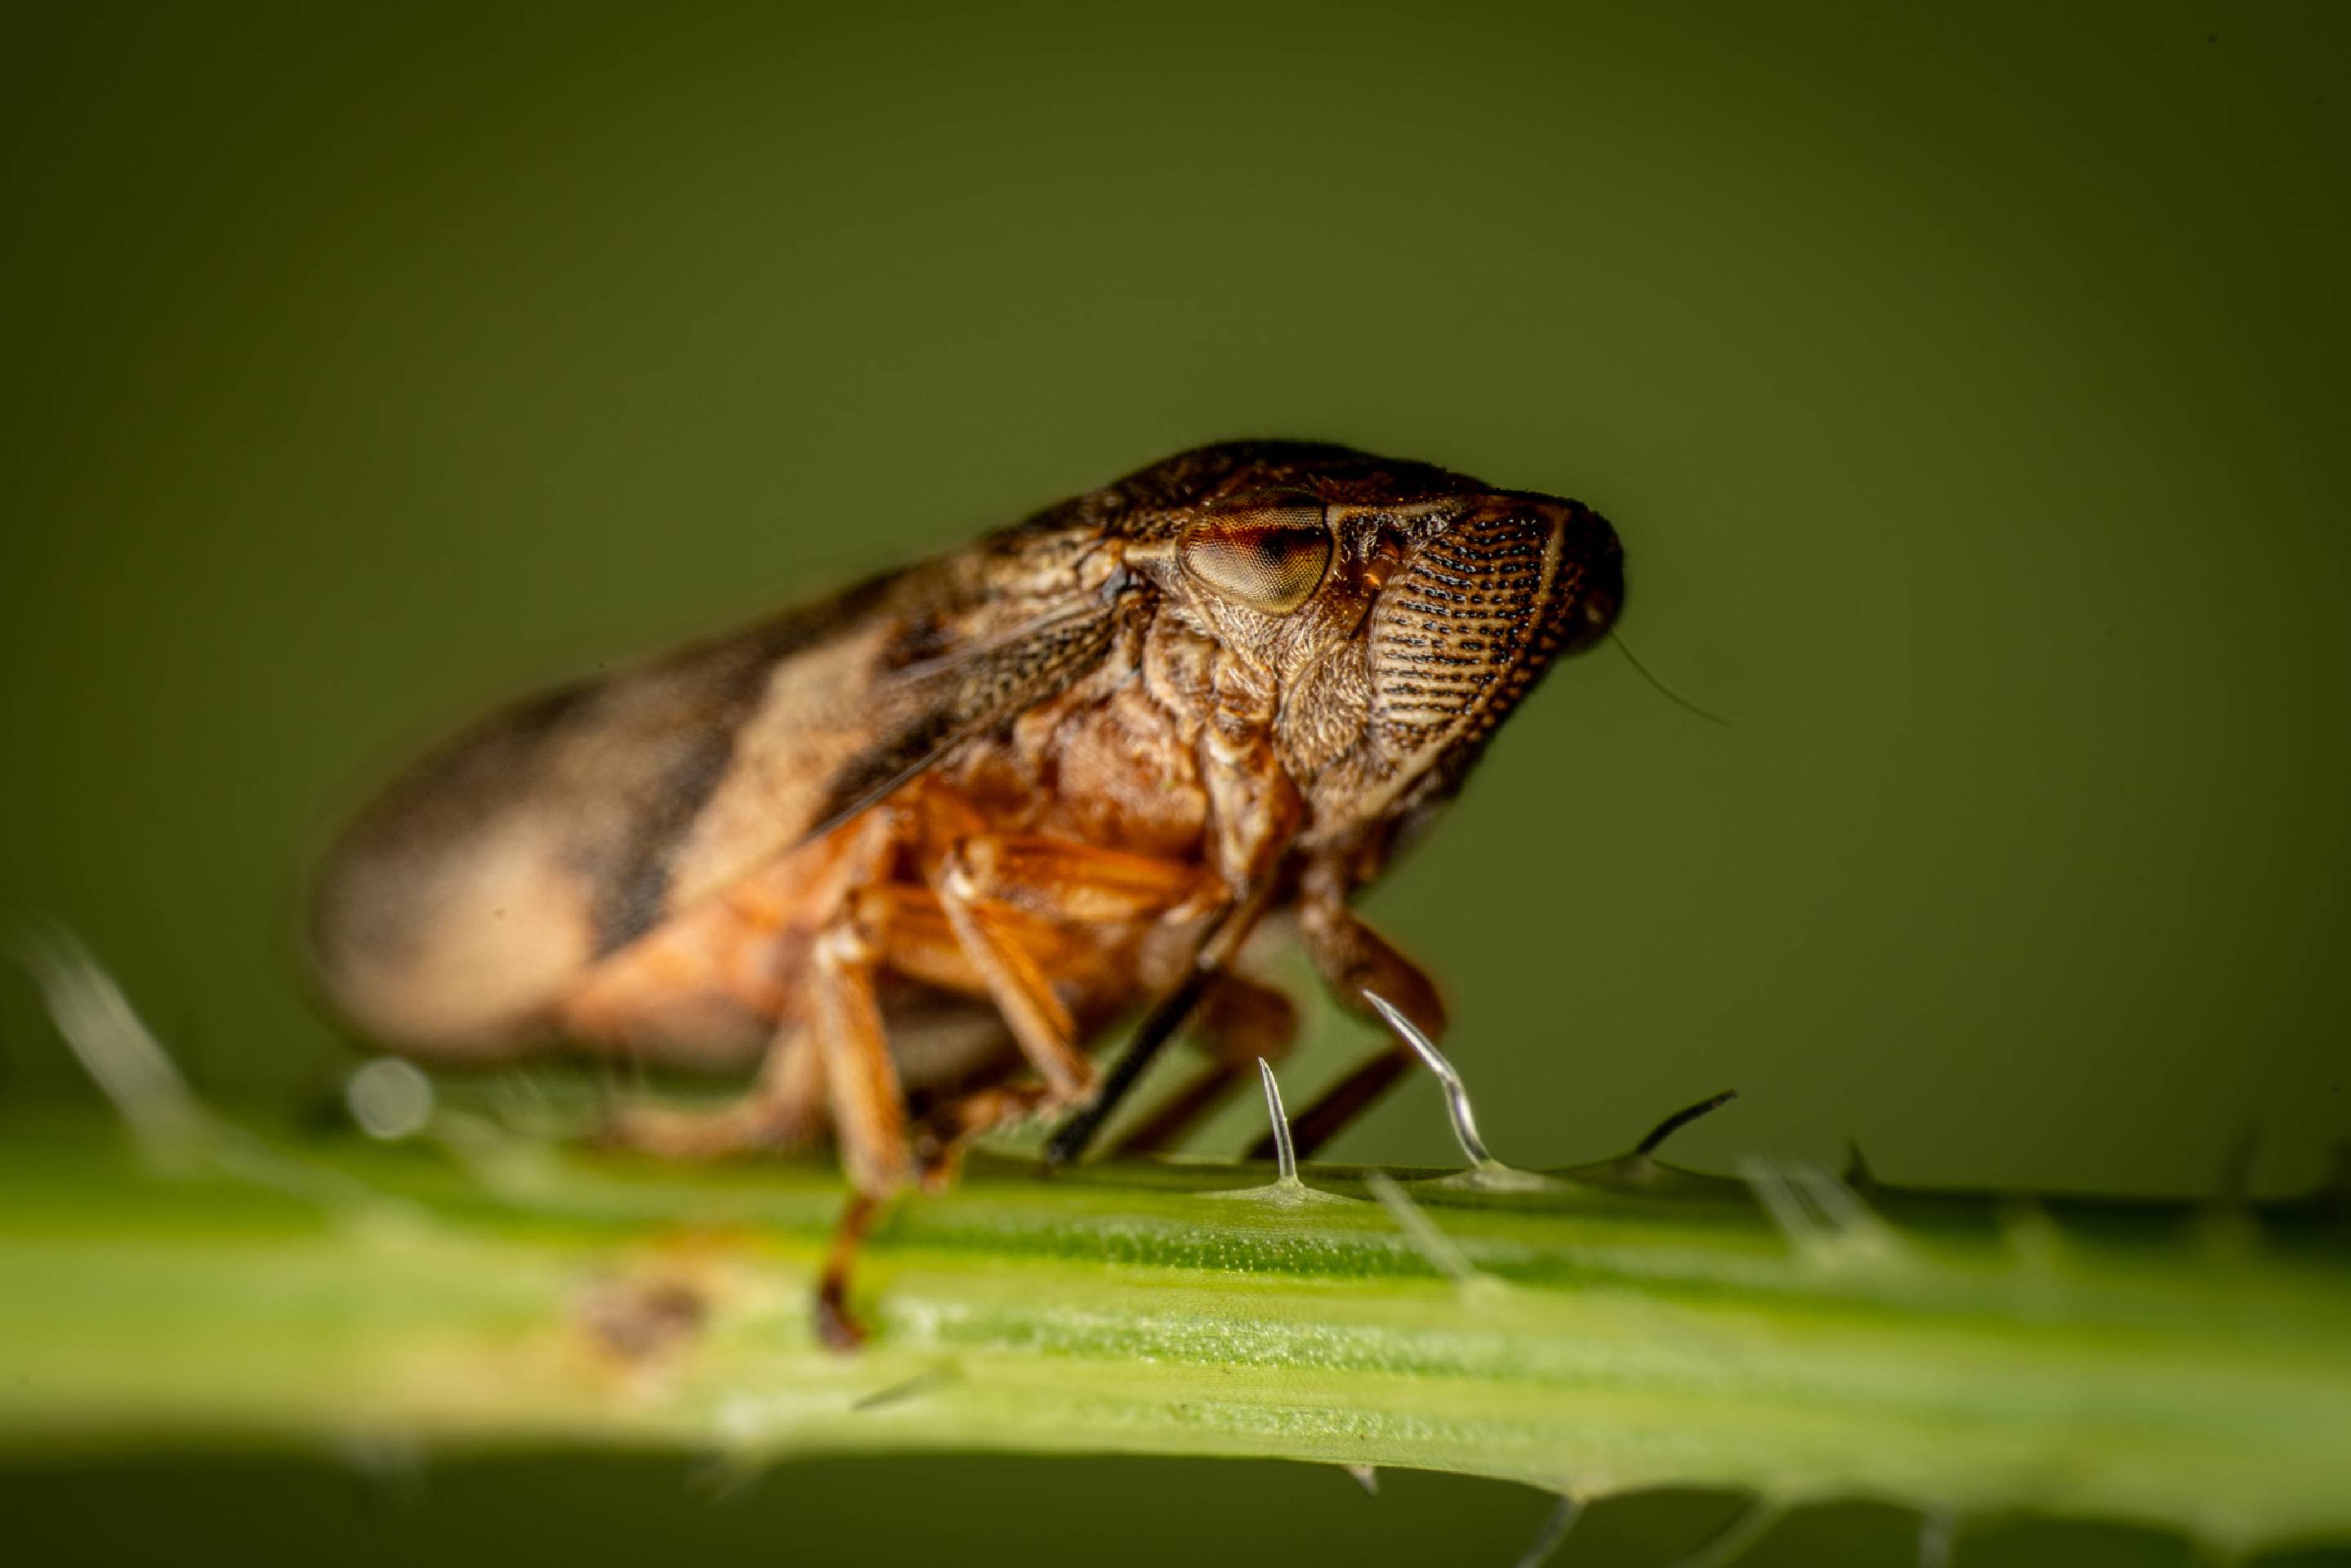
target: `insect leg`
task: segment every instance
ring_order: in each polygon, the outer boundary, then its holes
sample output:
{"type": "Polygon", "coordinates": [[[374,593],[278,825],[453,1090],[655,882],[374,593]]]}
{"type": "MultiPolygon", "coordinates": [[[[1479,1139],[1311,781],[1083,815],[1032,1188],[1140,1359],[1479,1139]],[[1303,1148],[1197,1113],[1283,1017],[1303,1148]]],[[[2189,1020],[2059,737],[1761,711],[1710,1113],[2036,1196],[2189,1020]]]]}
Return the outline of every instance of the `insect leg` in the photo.
{"type": "Polygon", "coordinates": [[[852,1351],[868,1337],[867,1329],[849,1310],[848,1296],[855,1259],[885,1208],[885,1199],[853,1191],[844,1206],[827,1252],[815,1299],[814,1322],[819,1337],[833,1351],[852,1351]]]}
{"type": "Polygon", "coordinates": [[[1294,1048],[1298,1022],[1296,1007],[1283,992],[1229,972],[1216,981],[1193,1021],[1194,1034],[1208,1046],[1212,1060],[1189,1081],[1159,1103],[1114,1148],[1119,1156],[1139,1156],[1173,1147],[1249,1079],[1259,1058],[1278,1062],[1294,1048]]]}
{"type": "Polygon", "coordinates": [[[1031,835],[974,834],[957,837],[936,860],[929,880],[967,959],[981,974],[1024,1053],[1052,1091],[1052,1104],[1071,1104],[1092,1096],[1097,1077],[1092,1060],[1078,1048],[1076,1026],[1056,995],[1033,942],[1022,942],[1014,918],[1020,913],[1076,926],[1123,923],[1182,914],[1217,897],[1213,879],[1196,866],[1031,835]]]}
{"type": "MultiPolygon", "coordinates": [[[[710,971],[722,961],[767,988],[776,985],[767,956],[789,941],[785,920],[755,906],[763,889],[749,880],[736,888],[731,908],[713,910],[704,926],[662,930],[608,960],[565,1003],[564,1022],[583,1037],[604,1036],[626,1043],[648,1007],[658,1016],[674,988],[716,990],[736,1006],[778,1020],[754,1081],[737,1103],[708,1112],[633,1105],[614,1111],[601,1140],[667,1158],[710,1158],[751,1149],[792,1147],[813,1139],[825,1127],[827,1069],[823,1049],[809,1025],[808,1009],[748,988],[729,993],[710,971]],[[735,961],[741,953],[759,959],[755,964],[735,961]]],[[[839,918],[849,890],[878,875],[904,825],[878,812],[813,849],[806,898],[816,912],[806,940],[812,947],[839,918]]]]}
{"type": "MultiPolygon", "coordinates": [[[[1310,878],[1309,896],[1301,903],[1301,930],[1308,951],[1343,1006],[1374,1023],[1382,1022],[1363,997],[1367,991],[1395,1006],[1433,1040],[1442,1039],[1446,1012],[1434,986],[1423,971],[1364,924],[1336,898],[1317,896],[1310,878]]],[[[1292,1124],[1293,1140],[1300,1156],[1311,1154],[1374,1105],[1417,1060],[1408,1044],[1395,1039],[1322,1093],[1292,1124]]],[[[1253,1158],[1271,1158],[1271,1139],[1267,1137],[1250,1150],[1253,1158]]]]}
{"type": "Polygon", "coordinates": [[[902,1088],[890,1050],[874,987],[874,956],[863,935],[846,919],[830,927],[817,940],[808,991],[809,1025],[819,1044],[843,1166],[854,1189],[872,1198],[885,1198],[904,1185],[911,1170],[902,1088]]]}
{"type": "Polygon", "coordinates": [[[918,1125],[914,1137],[924,1189],[934,1192],[943,1189],[954,1180],[966,1150],[972,1143],[995,1128],[1036,1114],[1047,1104],[1051,1092],[1043,1085],[1013,1084],[985,1086],[933,1109],[918,1125]]]}
{"type": "Polygon", "coordinates": [[[1168,1041],[1183,1029],[1217,980],[1224,974],[1267,907],[1277,883],[1270,877],[1255,885],[1246,897],[1228,909],[1195,953],[1191,966],[1178,985],[1161,998],[1137,1027],[1125,1050],[1104,1080],[1097,1096],[1063,1123],[1048,1141],[1044,1155],[1049,1165],[1061,1165],[1079,1158],[1168,1041]]]}
{"type": "Polygon", "coordinates": [[[807,1032],[788,1025],[771,1044],[754,1082],[738,1100],[712,1111],[694,1111],[640,1105],[616,1107],[601,1136],[601,1141],[670,1159],[712,1158],[753,1148],[792,1148],[811,1141],[822,1128],[824,1064],[817,1043],[807,1032]]]}
{"type": "Polygon", "coordinates": [[[976,896],[973,880],[957,860],[952,859],[934,879],[935,892],[963,952],[982,979],[1025,1057],[1042,1077],[1055,1103],[1068,1103],[1086,1098],[1094,1085],[1094,1064],[1078,1047],[1076,1024],[1032,953],[1011,938],[994,912],[976,896]]]}
{"type": "MultiPolygon", "coordinates": [[[[1051,988],[1050,973],[1084,961],[1091,950],[1059,925],[1019,906],[976,898],[967,878],[942,875],[938,890],[891,882],[862,889],[850,902],[846,921],[865,962],[959,994],[991,996],[1044,1082],[988,1085],[939,1106],[922,1118],[914,1134],[924,1184],[935,1188],[949,1179],[968,1144],[998,1126],[1063,1104],[1088,1092],[1092,1064],[1076,1050],[1074,1024],[1051,988]]],[[[847,1108],[835,1090],[835,1117],[845,1118],[847,1108]]],[[[843,1121],[844,1156],[849,1153],[850,1135],[843,1121]]],[[[951,856],[946,864],[951,873],[959,864],[951,856]]]]}
{"type": "Polygon", "coordinates": [[[952,844],[942,859],[943,876],[959,881],[975,898],[1016,906],[1060,921],[1080,924],[1109,924],[1207,912],[1224,898],[1218,880],[1198,864],[1099,847],[1072,840],[1036,835],[982,833],[964,836],[952,844]]]}
{"type": "Polygon", "coordinates": [[[843,1166],[853,1189],[840,1220],[820,1275],[814,1311],[817,1331],[834,1349],[852,1349],[867,1335],[848,1307],[850,1279],[858,1252],[890,1198],[907,1182],[912,1164],[901,1087],[874,991],[872,950],[852,919],[842,918],[820,934],[815,945],[808,1002],[810,1029],[819,1043],[843,1166]]]}
{"type": "MultiPolygon", "coordinates": [[[[1050,964],[1040,962],[1037,944],[1021,940],[1012,921],[1019,914],[1074,927],[1123,924],[1207,913],[1226,898],[1220,879],[1196,864],[1128,853],[1047,836],[977,831],[977,815],[953,795],[935,790],[925,803],[931,819],[930,883],[968,960],[980,973],[1025,1054],[1051,1089],[1049,1106],[1081,1102],[1095,1094],[1096,1074],[1092,1061],[1078,1048],[1075,1026],[1051,989],[1050,964]]],[[[1112,1105],[1134,1077],[1123,1061],[1107,1098],[1112,1105]]],[[[1167,1019],[1169,1033],[1184,1021],[1176,1014],[1167,1019]]]]}

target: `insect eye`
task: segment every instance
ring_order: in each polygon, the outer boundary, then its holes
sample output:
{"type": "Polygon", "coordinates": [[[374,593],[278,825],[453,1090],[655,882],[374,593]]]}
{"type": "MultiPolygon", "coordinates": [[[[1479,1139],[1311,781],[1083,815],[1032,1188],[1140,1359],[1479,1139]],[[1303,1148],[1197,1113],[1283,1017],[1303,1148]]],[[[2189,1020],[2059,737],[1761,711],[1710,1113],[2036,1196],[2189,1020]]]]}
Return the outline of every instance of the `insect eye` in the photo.
{"type": "Polygon", "coordinates": [[[1311,597],[1328,569],[1334,548],[1321,506],[1314,503],[1283,502],[1249,506],[1201,519],[1188,525],[1179,539],[1178,556],[1188,575],[1222,597],[1268,615],[1287,615],[1311,597]]]}

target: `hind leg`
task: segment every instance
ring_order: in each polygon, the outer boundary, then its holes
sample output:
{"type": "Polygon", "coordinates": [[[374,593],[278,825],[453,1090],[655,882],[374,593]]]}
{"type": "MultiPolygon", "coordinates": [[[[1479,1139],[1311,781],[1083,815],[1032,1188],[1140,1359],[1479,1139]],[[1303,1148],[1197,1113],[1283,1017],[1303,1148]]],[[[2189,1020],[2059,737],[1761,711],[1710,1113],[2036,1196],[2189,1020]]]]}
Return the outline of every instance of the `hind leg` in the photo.
{"type": "Polygon", "coordinates": [[[755,1149],[786,1150],[806,1147],[816,1141],[825,1127],[824,1063],[817,1043],[805,1030],[791,1025],[778,1033],[764,1057],[756,1078],[737,1100],[711,1111],[635,1104],[617,1106],[609,1114],[598,1141],[676,1160],[708,1159],[755,1149]]]}

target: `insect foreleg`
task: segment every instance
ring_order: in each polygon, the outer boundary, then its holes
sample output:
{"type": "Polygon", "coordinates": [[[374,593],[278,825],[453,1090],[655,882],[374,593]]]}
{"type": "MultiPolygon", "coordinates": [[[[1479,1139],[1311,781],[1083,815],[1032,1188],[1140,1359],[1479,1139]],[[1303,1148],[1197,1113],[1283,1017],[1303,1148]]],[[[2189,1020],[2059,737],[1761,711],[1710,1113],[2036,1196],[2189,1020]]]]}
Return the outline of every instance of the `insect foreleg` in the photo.
{"type": "Polygon", "coordinates": [[[1076,1024],[1033,955],[1010,938],[995,913],[975,895],[970,879],[949,867],[935,877],[935,895],[964,953],[978,973],[1029,1064],[1040,1075],[1055,1103],[1072,1103],[1089,1096],[1094,1082],[1093,1063],[1078,1048],[1076,1024]]]}
{"type": "Polygon", "coordinates": [[[941,907],[1027,1057],[1051,1090],[1049,1106],[1078,1103],[1092,1095],[1097,1078],[1093,1062],[1078,1048],[1075,1024],[1051,988],[1051,980],[1034,950],[1017,940],[1018,927],[1007,919],[1021,912],[1074,925],[1133,922],[1182,914],[1212,896],[1211,882],[1196,867],[1033,836],[978,834],[957,838],[937,862],[929,878],[941,907]]]}

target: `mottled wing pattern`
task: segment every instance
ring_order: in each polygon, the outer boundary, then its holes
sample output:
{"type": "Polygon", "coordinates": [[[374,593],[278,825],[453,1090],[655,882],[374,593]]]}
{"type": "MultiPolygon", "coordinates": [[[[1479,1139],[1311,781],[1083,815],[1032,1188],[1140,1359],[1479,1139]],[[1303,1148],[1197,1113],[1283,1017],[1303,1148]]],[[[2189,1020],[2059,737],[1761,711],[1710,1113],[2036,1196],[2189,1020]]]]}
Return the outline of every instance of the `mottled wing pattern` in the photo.
{"type": "Polygon", "coordinates": [[[968,553],[891,576],[608,679],[574,685],[513,707],[451,742],[402,778],[360,819],[326,865],[310,930],[318,971],[337,1010],[371,1037],[423,1054],[483,1054],[526,1045],[544,1033],[548,1006],[592,963],[624,948],[918,774],[952,748],[1061,690],[1099,659],[1115,618],[1113,598],[1058,569],[1049,548],[1044,570],[1007,586],[990,576],[1001,558],[968,553]]]}
{"type": "Polygon", "coordinates": [[[810,832],[818,835],[838,825],[923,773],[965,741],[987,732],[1064,688],[1102,657],[1115,632],[1115,607],[1107,599],[1091,599],[1052,611],[968,651],[949,654],[883,677],[876,688],[877,725],[873,742],[832,776],[826,803],[810,832]]]}

